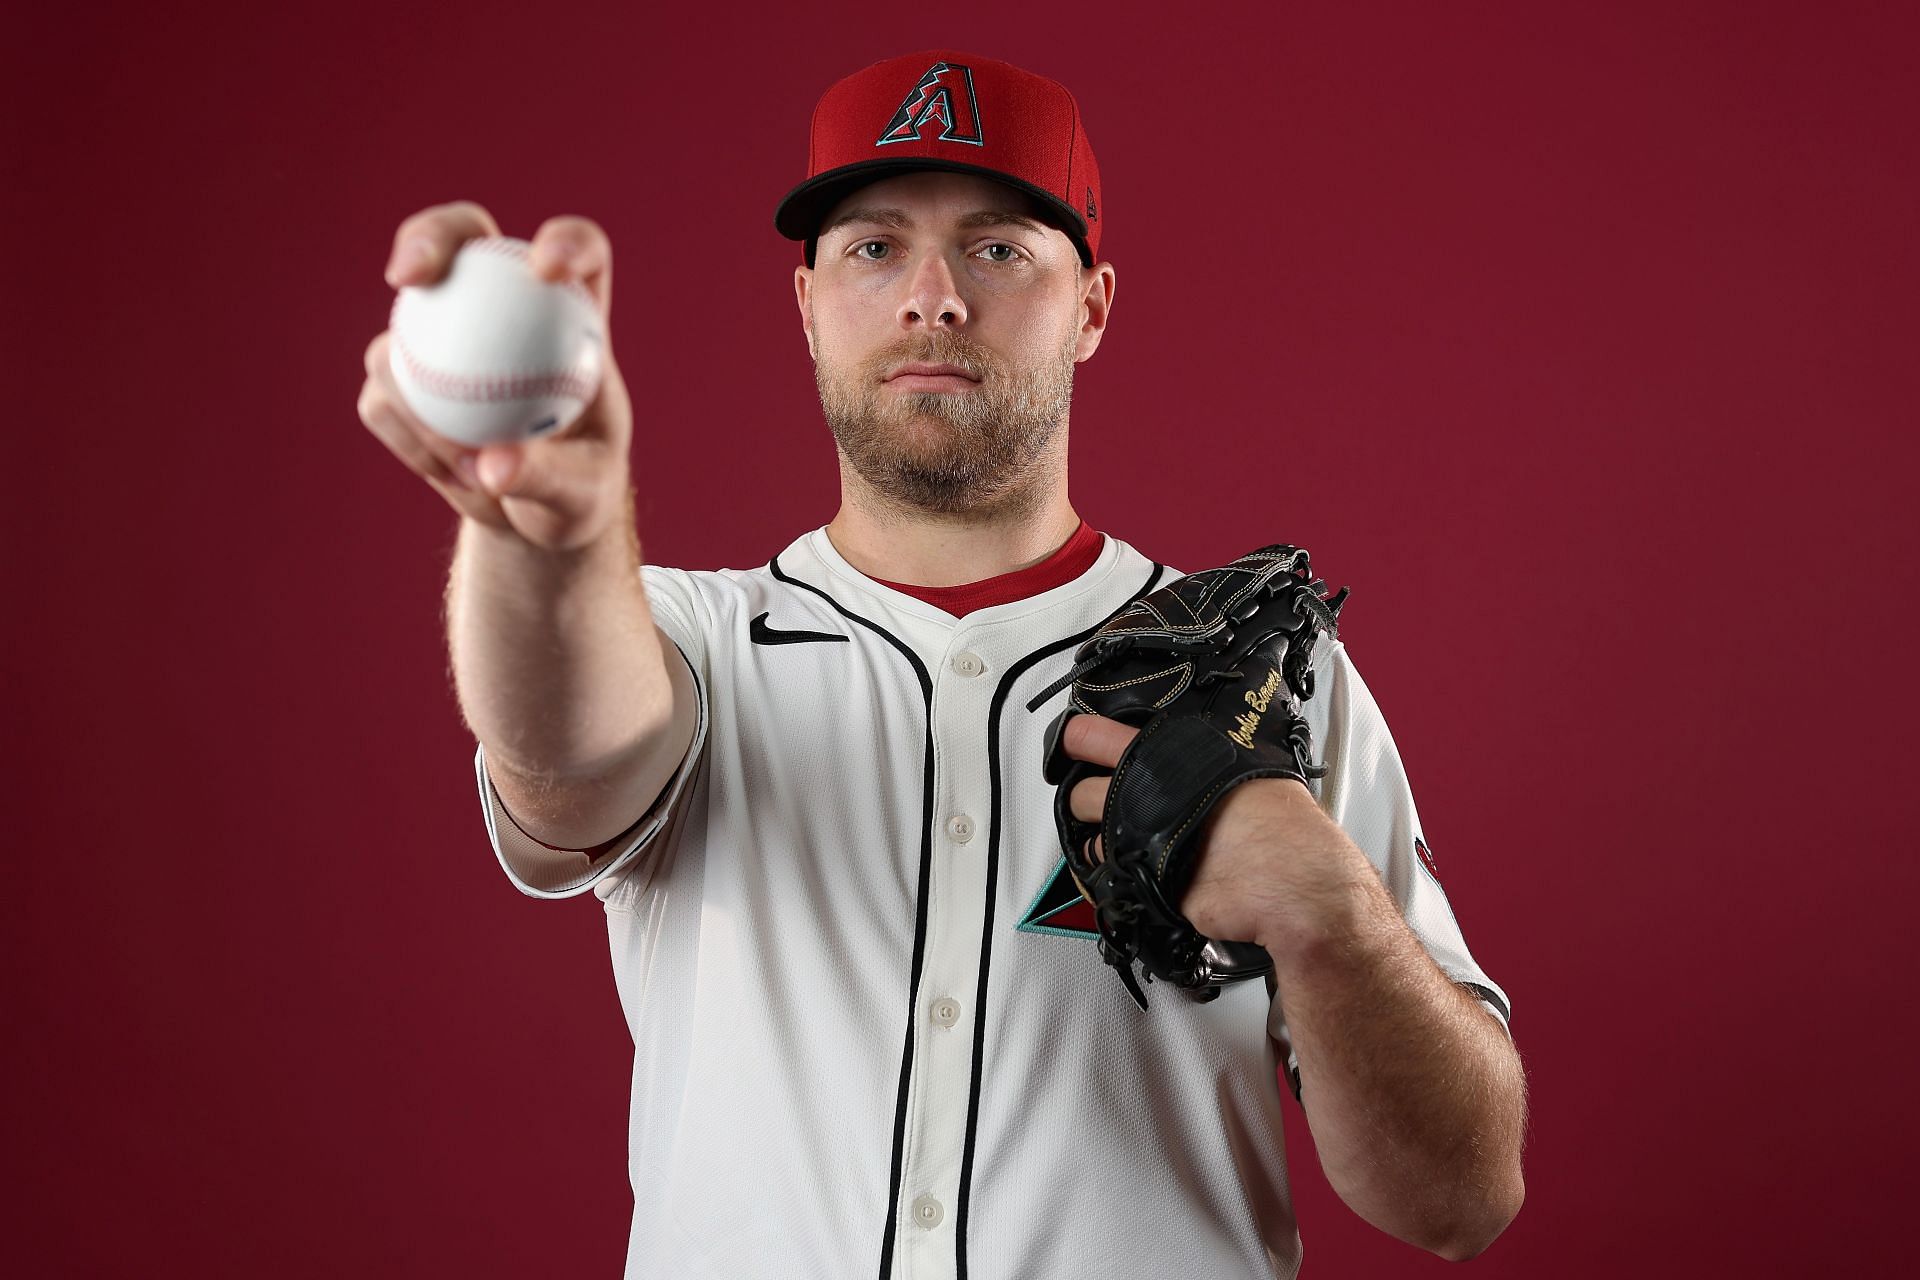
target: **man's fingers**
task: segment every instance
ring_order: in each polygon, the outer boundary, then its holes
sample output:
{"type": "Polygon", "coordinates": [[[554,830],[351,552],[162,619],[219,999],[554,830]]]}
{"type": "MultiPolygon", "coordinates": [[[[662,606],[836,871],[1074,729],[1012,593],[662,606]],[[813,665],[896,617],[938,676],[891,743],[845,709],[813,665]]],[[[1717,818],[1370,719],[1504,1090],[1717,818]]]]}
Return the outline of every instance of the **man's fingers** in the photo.
{"type": "Polygon", "coordinates": [[[549,281],[577,281],[587,287],[599,303],[603,317],[610,313],[612,262],[610,238],[600,226],[590,219],[577,216],[560,216],[548,220],[538,229],[531,243],[530,265],[536,276],[549,281]]]}
{"type": "Polygon", "coordinates": [[[1062,746],[1070,756],[1109,768],[1116,766],[1130,741],[1138,734],[1139,730],[1107,717],[1091,714],[1074,716],[1065,726],[1062,737],[1062,746]]]}
{"type": "Polygon", "coordinates": [[[1084,822],[1095,823],[1101,822],[1111,779],[1102,777],[1086,779],[1078,783],[1069,794],[1069,807],[1074,817],[1084,822]]]}
{"type": "MultiPolygon", "coordinates": [[[[1139,729],[1093,713],[1071,717],[1062,731],[1062,748],[1072,757],[1111,769],[1117,765],[1129,742],[1138,734],[1139,729]]],[[[1069,808],[1074,817],[1082,821],[1097,823],[1101,820],[1110,784],[1110,777],[1085,778],[1075,785],[1069,795],[1069,808]]]]}
{"type": "MultiPolygon", "coordinates": [[[[443,478],[452,477],[458,482],[463,473],[462,460],[471,461],[475,450],[434,432],[411,411],[394,378],[390,362],[391,332],[383,332],[368,347],[364,360],[368,379],[361,396],[360,409],[362,421],[410,464],[422,454],[429,455],[441,465],[437,474],[443,478]],[[389,439],[390,433],[403,439],[389,439]]],[[[423,476],[430,473],[416,466],[423,476]]]]}
{"type": "Polygon", "coordinates": [[[460,245],[470,239],[501,234],[497,223],[486,209],[471,201],[457,201],[424,210],[404,220],[396,232],[385,275],[388,284],[396,289],[406,285],[432,284],[444,275],[460,245]]]}
{"type": "Polygon", "coordinates": [[[403,412],[388,398],[378,393],[370,381],[363,389],[357,408],[362,423],[412,471],[426,479],[454,489],[471,490],[474,485],[463,475],[459,460],[440,457],[425,443],[422,433],[403,418],[403,412]]]}

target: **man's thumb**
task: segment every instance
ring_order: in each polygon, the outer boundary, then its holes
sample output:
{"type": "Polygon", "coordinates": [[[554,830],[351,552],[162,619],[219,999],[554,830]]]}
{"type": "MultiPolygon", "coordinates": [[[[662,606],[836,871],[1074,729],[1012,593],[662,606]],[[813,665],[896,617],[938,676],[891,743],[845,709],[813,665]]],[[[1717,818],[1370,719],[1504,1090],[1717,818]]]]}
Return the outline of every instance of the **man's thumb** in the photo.
{"type": "Polygon", "coordinates": [[[490,496],[498,497],[506,493],[521,470],[523,451],[519,445],[501,445],[482,448],[475,461],[480,484],[490,496]]]}

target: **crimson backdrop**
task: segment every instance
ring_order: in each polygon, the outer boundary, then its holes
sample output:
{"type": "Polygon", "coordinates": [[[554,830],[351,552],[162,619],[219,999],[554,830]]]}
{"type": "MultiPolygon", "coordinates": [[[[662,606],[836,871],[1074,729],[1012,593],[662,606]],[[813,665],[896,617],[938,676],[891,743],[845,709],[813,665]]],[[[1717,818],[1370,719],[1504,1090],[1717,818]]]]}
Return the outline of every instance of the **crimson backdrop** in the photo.
{"type": "MultiPolygon", "coordinates": [[[[834,476],[771,210],[802,169],[809,105],[828,80],[887,54],[950,41],[1068,80],[1082,101],[1103,168],[1116,313],[1074,405],[1075,500],[1094,525],[1186,568],[1287,539],[1353,595],[1342,632],[1396,731],[1440,866],[1476,954],[1509,989],[1534,1091],[1527,1207],[1473,1272],[1486,1277],[1871,1274],[1896,1255],[1914,1140],[1905,925],[1920,877],[1900,834],[1914,688],[1901,649],[1911,627],[1916,201],[1911,5],[1479,3],[1115,10],[953,7],[527,6],[453,6],[38,6],[8,19],[1,338],[15,408],[5,461],[7,850],[9,1248],[14,1275],[616,1275],[630,1206],[623,1152],[629,1057],[594,899],[541,905],[512,892],[487,846],[437,616],[453,518],[355,420],[362,349],[386,321],[382,267],[394,225],[428,203],[475,198],[519,236],[563,211],[599,219],[617,248],[615,343],[641,409],[636,465],[648,557],[684,567],[752,566],[833,513],[834,476]]],[[[1289,1100],[1308,1276],[1439,1275],[1445,1265],[1368,1229],[1327,1192],[1289,1100]]]]}

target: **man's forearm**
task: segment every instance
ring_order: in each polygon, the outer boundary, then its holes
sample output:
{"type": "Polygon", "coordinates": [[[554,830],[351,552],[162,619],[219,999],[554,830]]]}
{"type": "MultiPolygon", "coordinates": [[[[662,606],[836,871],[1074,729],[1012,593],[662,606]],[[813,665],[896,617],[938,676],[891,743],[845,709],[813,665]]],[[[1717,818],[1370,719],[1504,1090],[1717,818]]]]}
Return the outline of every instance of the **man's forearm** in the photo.
{"type": "Polygon", "coordinates": [[[628,514],[591,545],[567,552],[545,552],[510,533],[463,521],[447,589],[446,622],[453,681],[467,725],[484,746],[490,760],[530,777],[558,780],[593,777],[632,757],[672,716],[672,687],[639,574],[630,496],[628,514]]]}
{"type": "Polygon", "coordinates": [[[1491,1243],[1517,1213],[1524,1194],[1520,1155],[1525,1119],[1525,1080],[1519,1059],[1504,1031],[1470,994],[1447,979],[1408,928],[1377,874],[1331,819],[1320,813],[1322,838],[1342,843],[1356,872],[1348,889],[1322,911],[1320,927],[1304,930],[1293,920],[1287,937],[1262,938],[1275,959],[1279,997],[1301,1072],[1302,1098],[1323,1170],[1344,1201],[1368,1222],[1396,1237],[1449,1258],[1471,1257],[1491,1243]]]}

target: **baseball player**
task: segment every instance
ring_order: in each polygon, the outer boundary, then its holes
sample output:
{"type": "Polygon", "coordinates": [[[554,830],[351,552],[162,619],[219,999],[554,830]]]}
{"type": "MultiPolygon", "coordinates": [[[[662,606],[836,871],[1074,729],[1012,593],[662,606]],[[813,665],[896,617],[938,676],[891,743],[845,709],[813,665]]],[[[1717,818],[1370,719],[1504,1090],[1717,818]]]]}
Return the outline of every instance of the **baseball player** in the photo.
{"type": "MultiPolygon", "coordinates": [[[[387,371],[386,334],[370,347],[361,419],[463,517],[448,590],[449,642],[489,839],[511,883],[532,898],[598,897],[634,1048],[628,1277],[1294,1276],[1302,1259],[1282,1149],[1281,1079],[1300,1097],[1331,1185],[1378,1228],[1449,1259],[1473,1256],[1502,1231],[1522,1201],[1523,1074],[1506,1032],[1508,998],[1472,957],[1443,892],[1392,736],[1343,644],[1323,634],[1312,651],[1319,689],[1301,706],[1325,774],[1247,781],[1213,809],[1182,910],[1205,935],[1265,947],[1272,971],[1199,1001],[1161,984],[1144,1012],[1103,961],[1094,914],[1064,860],[1044,754],[1048,717],[1027,706],[1071,672],[1077,647],[1121,609],[1182,575],[1082,521],[1067,499],[1068,414],[1074,365],[1094,356],[1111,315],[1115,272],[1097,253],[1106,213],[1088,131],[1065,87],[1007,64],[950,49],[880,61],[832,85],[814,111],[807,176],[778,203],[776,229],[805,246],[794,293],[843,480],[839,513],[753,569],[691,571],[641,563],[631,491],[632,410],[617,366],[582,419],[558,437],[474,450],[432,436],[404,406],[387,371]]],[[[387,278],[395,285],[436,280],[462,240],[500,231],[477,205],[428,209],[401,226],[387,278]]],[[[608,310],[612,249],[597,225],[569,216],[540,227],[532,261],[544,278],[582,281],[608,310]]],[[[1110,771],[1139,730],[1098,714],[1067,721],[1061,750],[1110,771]]],[[[1098,820],[1108,782],[1082,779],[1067,794],[1076,818],[1098,820]]]]}

